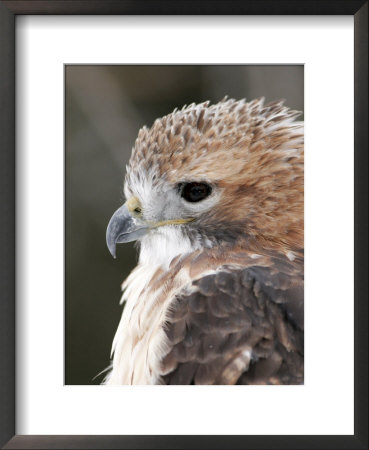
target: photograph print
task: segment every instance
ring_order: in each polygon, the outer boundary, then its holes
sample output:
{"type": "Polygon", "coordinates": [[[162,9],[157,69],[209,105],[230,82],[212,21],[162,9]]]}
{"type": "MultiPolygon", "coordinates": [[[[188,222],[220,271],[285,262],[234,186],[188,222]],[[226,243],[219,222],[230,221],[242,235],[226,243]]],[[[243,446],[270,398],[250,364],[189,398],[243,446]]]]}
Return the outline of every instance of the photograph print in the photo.
{"type": "Polygon", "coordinates": [[[65,65],[65,385],[302,385],[304,381],[304,65],[65,65]]]}

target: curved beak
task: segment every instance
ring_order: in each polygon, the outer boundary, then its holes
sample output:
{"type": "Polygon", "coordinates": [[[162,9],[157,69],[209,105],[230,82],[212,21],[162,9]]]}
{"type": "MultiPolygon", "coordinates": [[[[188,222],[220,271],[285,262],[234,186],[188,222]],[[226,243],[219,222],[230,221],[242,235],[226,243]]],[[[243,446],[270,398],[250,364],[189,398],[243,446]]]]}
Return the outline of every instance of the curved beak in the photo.
{"type": "Polygon", "coordinates": [[[108,248],[113,257],[116,258],[116,243],[124,243],[134,241],[145,235],[148,232],[149,228],[144,222],[132,217],[126,205],[125,204],[114,213],[109,222],[106,233],[106,240],[108,248]]]}

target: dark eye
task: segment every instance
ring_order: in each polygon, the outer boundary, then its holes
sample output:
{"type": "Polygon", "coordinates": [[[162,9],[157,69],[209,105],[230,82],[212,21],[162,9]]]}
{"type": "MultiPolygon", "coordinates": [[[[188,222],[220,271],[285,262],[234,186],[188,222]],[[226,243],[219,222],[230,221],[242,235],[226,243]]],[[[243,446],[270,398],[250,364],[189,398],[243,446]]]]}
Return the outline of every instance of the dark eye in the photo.
{"type": "Polygon", "coordinates": [[[193,182],[189,183],[182,184],[181,195],[186,201],[191,202],[197,202],[202,200],[209,196],[211,192],[211,188],[208,184],[199,182],[193,182]]]}

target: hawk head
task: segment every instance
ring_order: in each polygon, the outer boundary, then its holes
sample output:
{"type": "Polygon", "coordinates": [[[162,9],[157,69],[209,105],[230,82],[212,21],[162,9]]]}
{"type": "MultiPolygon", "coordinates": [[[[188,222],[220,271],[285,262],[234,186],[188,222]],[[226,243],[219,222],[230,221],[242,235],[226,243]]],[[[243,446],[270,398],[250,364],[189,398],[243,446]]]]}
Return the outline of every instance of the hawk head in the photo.
{"type": "Polygon", "coordinates": [[[197,249],[230,246],[235,246],[253,249],[272,249],[288,252],[299,251],[303,246],[303,124],[294,120],[300,113],[289,109],[280,101],[264,105],[264,99],[258,99],[248,103],[244,100],[225,99],[213,106],[208,103],[192,104],[155,121],[151,129],[143,127],[138,134],[127,169],[124,189],[127,200],[113,215],[107,228],[107,246],[114,257],[117,243],[140,240],[142,258],[146,251],[168,253],[172,256],[197,249]]]}

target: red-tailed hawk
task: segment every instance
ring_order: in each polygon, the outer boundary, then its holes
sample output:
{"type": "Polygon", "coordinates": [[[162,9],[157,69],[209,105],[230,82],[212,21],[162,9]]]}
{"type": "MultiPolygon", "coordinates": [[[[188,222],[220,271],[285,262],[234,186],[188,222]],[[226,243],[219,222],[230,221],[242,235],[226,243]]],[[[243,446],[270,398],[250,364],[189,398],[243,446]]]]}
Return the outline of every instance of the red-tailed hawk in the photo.
{"type": "Polygon", "coordinates": [[[151,129],[143,128],[139,132],[126,173],[125,188],[126,203],[114,213],[107,228],[107,246],[114,257],[116,244],[137,240],[140,244],[139,263],[123,284],[125,306],[114,340],[112,369],[105,381],[109,384],[303,384],[303,243],[303,182],[303,123],[295,121],[299,113],[289,109],[280,101],[264,105],[263,98],[250,102],[225,99],[217,104],[192,104],[155,121],[151,129]]]}

